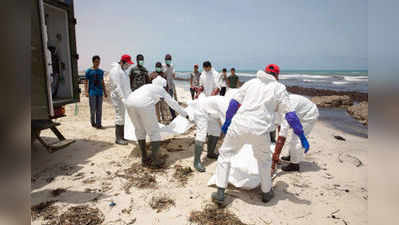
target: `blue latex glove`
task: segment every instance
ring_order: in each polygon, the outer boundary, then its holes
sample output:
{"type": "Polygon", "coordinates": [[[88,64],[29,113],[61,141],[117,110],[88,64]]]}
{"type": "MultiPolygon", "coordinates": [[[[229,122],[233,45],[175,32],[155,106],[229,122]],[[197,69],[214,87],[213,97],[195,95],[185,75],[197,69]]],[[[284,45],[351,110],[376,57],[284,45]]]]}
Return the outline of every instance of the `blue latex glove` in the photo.
{"type": "Polygon", "coordinates": [[[310,147],[309,143],[307,139],[303,133],[299,136],[299,137],[303,148],[305,149],[304,153],[306,154],[308,151],[310,147]]]}
{"type": "Polygon", "coordinates": [[[231,120],[226,120],[223,125],[221,129],[224,134],[226,134],[229,126],[230,126],[231,122],[231,120]]]}
{"type": "Polygon", "coordinates": [[[229,126],[230,126],[232,119],[235,114],[238,110],[240,106],[241,106],[239,102],[234,99],[231,99],[229,105],[229,106],[226,112],[226,117],[225,122],[222,127],[221,129],[224,134],[226,134],[229,126]]]}
{"type": "Polygon", "coordinates": [[[294,133],[298,136],[304,134],[303,128],[301,123],[295,112],[289,112],[287,113],[286,113],[285,117],[290,126],[294,131],[294,133]]]}

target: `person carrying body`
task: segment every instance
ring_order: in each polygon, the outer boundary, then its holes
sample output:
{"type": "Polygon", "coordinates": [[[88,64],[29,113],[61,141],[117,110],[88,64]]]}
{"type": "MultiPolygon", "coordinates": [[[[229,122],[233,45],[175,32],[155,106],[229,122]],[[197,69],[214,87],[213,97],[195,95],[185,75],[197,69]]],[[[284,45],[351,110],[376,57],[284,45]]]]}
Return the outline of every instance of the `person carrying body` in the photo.
{"type": "Polygon", "coordinates": [[[155,111],[155,106],[160,100],[162,97],[166,102],[166,103],[184,117],[188,118],[187,114],[171,96],[166,91],[164,87],[166,86],[166,80],[159,76],[153,80],[151,84],[145,84],[130,94],[125,103],[128,114],[134,126],[134,130],[142,155],[142,161],[143,165],[148,165],[150,158],[151,160],[151,166],[159,167],[163,165],[164,161],[159,156],[161,136],[160,135],[160,130],[155,111]],[[146,136],[149,136],[151,144],[152,155],[147,158],[146,145],[146,136]]]}
{"type": "MultiPolygon", "coordinates": [[[[244,144],[251,144],[253,152],[258,164],[258,169],[260,177],[262,194],[262,201],[267,202],[271,200],[274,195],[272,188],[271,173],[272,157],[270,149],[270,144],[269,133],[273,123],[273,119],[276,109],[287,118],[288,123],[293,127],[295,133],[304,137],[302,127],[298,118],[295,113],[291,108],[287,91],[284,85],[278,82],[272,74],[278,75],[280,70],[277,65],[271,64],[266,67],[265,71],[257,71],[257,77],[245,83],[233,96],[226,113],[226,119],[222,127],[222,132],[226,134],[224,141],[219,151],[219,155],[216,170],[216,185],[218,188],[217,192],[212,193],[211,197],[214,202],[223,204],[224,200],[224,191],[227,186],[231,165],[231,158],[241,149],[244,144]]],[[[306,138],[304,138],[302,143],[305,148],[309,148],[306,138]]]]}
{"type": "Polygon", "coordinates": [[[203,94],[200,94],[199,98],[187,104],[194,110],[186,112],[189,114],[190,120],[195,122],[196,126],[196,134],[194,152],[194,161],[193,165],[196,170],[200,172],[205,172],[205,169],[201,163],[201,156],[206,138],[208,133],[207,154],[207,158],[217,159],[218,155],[215,151],[218,138],[220,134],[221,124],[224,123],[225,118],[225,114],[229,104],[230,98],[227,96],[213,96],[207,97],[203,94]],[[211,138],[216,136],[217,138],[211,138]]]}
{"type": "Polygon", "coordinates": [[[110,90],[111,100],[115,110],[115,133],[116,139],[115,144],[126,145],[128,144],[124,137],[125,112],[125,107],[123,103],[132,91],[131,91],[129,75],[125,72],[134,64],[131,60],[130,55],[124,54],[120,59],[119,63],[113,63],[110,72],[109,71],[110,77],[110,90]]]}
{"type": "MultiPolygon", "coordinates": [[[[317,106],[311,101],[307,98],[303,96],[292,94],[289,95],[290,102],[301,122],[305,136],[309,135],[315,124],[319,116],[319,112],[317,106]]],[[[303,160],[304,156],[304,152],[301,145],[301,141],[299,137],[293,135],[289,143],[289,155],[281,158],[281,159],[287,161],[291,161],[288,165],[281,168],[284,171],[300,171],[299,163],[303,160]]],[[[277,112],[275,124],[279,126],[279,134],[277,142],[279,146],[276,148],[273,157],[272,171],[274,171],[275,167],[279,160],[279,156],[284,145],[286,138],[288,134],[289,125],[286,119],[280,117],[282,116],[277,112]]]]}

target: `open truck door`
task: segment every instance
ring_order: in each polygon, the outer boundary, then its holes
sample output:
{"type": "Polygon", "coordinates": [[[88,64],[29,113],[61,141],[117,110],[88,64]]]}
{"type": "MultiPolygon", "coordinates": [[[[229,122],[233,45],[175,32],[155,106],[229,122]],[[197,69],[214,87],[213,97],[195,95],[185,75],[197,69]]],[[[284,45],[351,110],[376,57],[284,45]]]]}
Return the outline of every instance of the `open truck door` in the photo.
{"type": "Polygon", "coordinates": [[[38,140],[50,151],[56,150],[71,144],[74,140],[66,140],[56,127],[61,124],[51,121],[54,119],[65,116],[64,106],[68,104],[75,103],[80,101],[80,95],[78,71],[77,65],[78,55],[76,49],[76,45],[75,28],[76,22],[72,0],[34,0],[31,29],[32,33],[32,87],[31,111],[32,125],[32,141],[38,140]],[[40,131],[44,129],[51,129],[60,141],[52,144],[46,143],[40,136],[40,131]]]}

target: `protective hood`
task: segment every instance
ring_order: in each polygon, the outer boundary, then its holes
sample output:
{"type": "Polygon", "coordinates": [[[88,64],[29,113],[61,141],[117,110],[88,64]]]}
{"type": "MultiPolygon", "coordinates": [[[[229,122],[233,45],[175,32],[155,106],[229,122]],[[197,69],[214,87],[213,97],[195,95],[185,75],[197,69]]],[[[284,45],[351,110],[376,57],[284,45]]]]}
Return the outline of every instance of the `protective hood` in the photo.
{"type": "Polygon", "coordinates": [[[272,75],[268,74],[265,72],[261,70],[259,70],[256,75],[258,79],[259,79],[264,82],[267,82],[276,81],[276,78],[272,75]]]}
{"type": "Polygon", "coordinates": [[[161,76],[157,76],[153,81],[152,79],[152,84],[153,84],[160,87],[166,87],[167,81],[163,78],[161,76]]]}

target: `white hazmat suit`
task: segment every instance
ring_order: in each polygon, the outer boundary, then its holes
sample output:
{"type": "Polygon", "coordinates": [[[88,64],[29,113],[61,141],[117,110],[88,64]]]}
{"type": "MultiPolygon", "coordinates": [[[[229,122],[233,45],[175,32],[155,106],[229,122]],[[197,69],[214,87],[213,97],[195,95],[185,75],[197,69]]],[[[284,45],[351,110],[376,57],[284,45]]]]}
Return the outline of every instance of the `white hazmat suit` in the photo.
{"type": "Polygon", "coordinates": [[[168,94],[164,88],[166,85],[166,80],[159,76],[151,82],[153,84],[146,84],[142,86],[133,92],[129,95],[126,101],[126,105],[128,114],[134,126],[135,134],[138,140],[145,140],[148,133],[151,142],[161,141],[160,130],[155,110],[155,104],[159,102],[162,97],[165,100],[167,104],[183,116],[187,116],[187,114],[172,97],[168,94]]]}
{"type": "Polygon", "coordinates": [[[257,71],[257,78],[251,80],[247,82],[233,95],[233,99],[239,102],[241,106],[236,113],[232,120],[223,143],[219,151],[219,156],[216,171],[216,185],[220,188],[226,188],[228,184],[228,179],[230,171],[232,157],[237,154],[244,144],[251,144],[254,156],[257,160],[262,192],[266,193],[270,191],[272,186],[271,176],[271,167],[272,161],[270,147],[270,139],[269,132],[273,129],[274,115],[276,108],[283,115],[288,112],[292,111],[289,100],[288,94],[284,85],[280,83],[272,76],[262,71],[257,71]]]}
{"type": "Polygon", "coordinates": [[[118,125],[123,126],[125,122],[125,108],[123,103],[124,99],[125,101],[129,95],[132,91],[131,90],[130,83],[130,79],[126,72],[122,70],[121,65],[118,63],[112,63],[112,68],[110,71],[110,86],[111,100],[113,105],[115,109],[115,124],[118,125]]]}
{"type": "Polygon", "coordinates": [[[226,112],[231,98],[226,97],[222,96],[211,96],[207,97],[202,94],[201,93],[198,99],[188,103],[189,106],[193,109],[192,112],[187,112],[189,115],[191,121],[195,121],[197,128],[195,141],[205,142],[207,134],[214,136],[219,136],[221,128],[220,124],[224,123],[226,112]]]}
{"type": "MultiPolygon", "coordinates": [[[[299,95],[291,94],[289,96],[291,105],[295,111],[302,124],[305,136],[309,135],[315,124],[319,116],[319,112],[317,106],[311,101],[307,98],[299,95]]],[[[297,135],[293,134],[289,143],[289,148],[290,162],[297,164],[303,160],[304,156],[304,152],[299,138],[297,135]]],[[[275,124],[281,126],[279,136],[287,137],[288,131],[290,127],[287,121],[284,117],[281,117],[281,114],[277,113],[276,118],[275,124]]]]}

